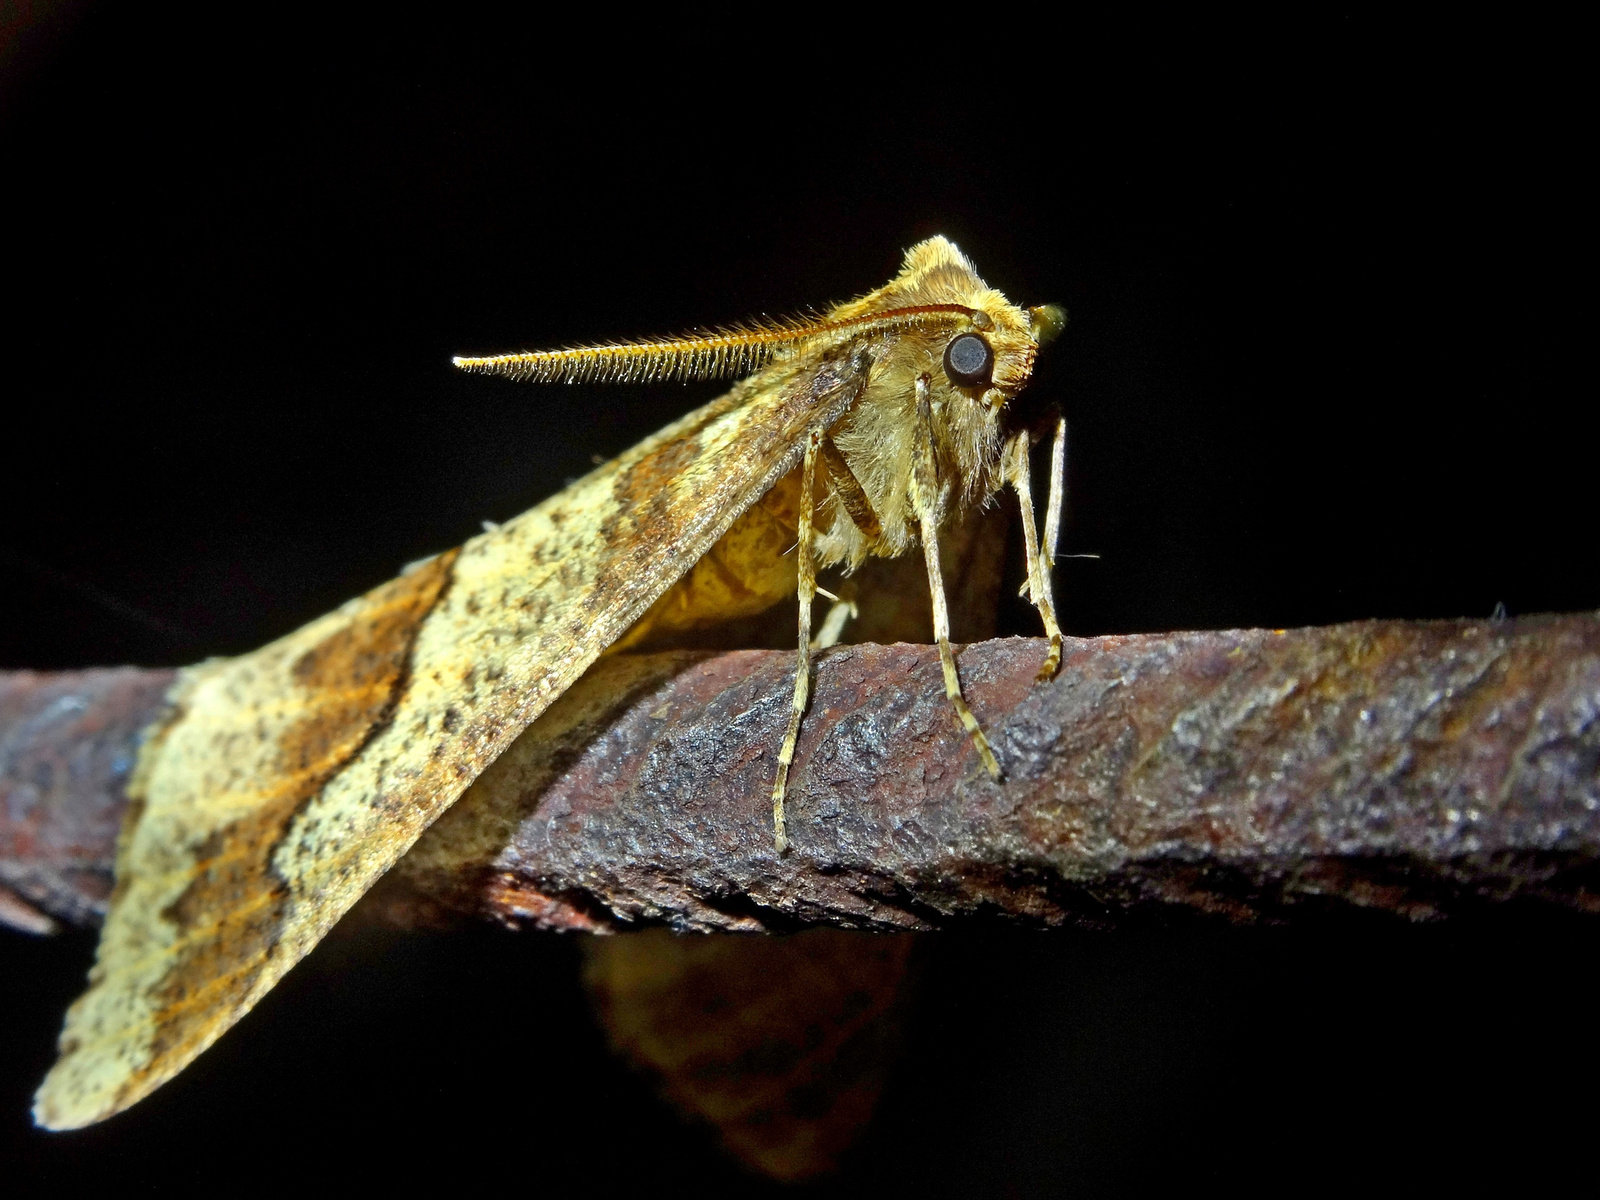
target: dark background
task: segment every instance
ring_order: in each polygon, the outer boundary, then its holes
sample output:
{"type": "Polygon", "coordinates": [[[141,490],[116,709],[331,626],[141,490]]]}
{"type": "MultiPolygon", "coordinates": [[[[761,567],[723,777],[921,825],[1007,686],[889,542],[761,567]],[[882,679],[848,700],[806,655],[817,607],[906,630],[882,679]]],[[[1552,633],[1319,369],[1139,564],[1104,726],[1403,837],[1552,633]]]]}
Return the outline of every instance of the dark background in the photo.
{"type": "MultiPolygon", "coordinates": [[[[0,668],[179,663],[248,650],[541,498],[719,389],[531,388],[457,374],[450,355],[653,333],[823,305],[881,285],[912,242],[943,231],[1014,301],[1065,303],[1073,322],[1043,360],[1034,391],[1064,405],[1072,427],[1067,550],[1099,553],[1062,571],[1063,622],[1072,634],[1579,610],[1600,605],[1593,541],[1592,387],[1570,372],[1592,316],[1577,164],[1591,155],[1556,27],[1411,28],[1327,10],[1291,23],[1097,26],[1002,9],[870,28],[846,11],[782,11],[782,29],[639,27],[615,12],[582,32],[489,19],[334,28],[323,15],[148,16],[85,5],[21,5],[0,28],[0,200],[9,313],[0,324],[0,668]]],[[[1513,910],[1426,928],[1352,916],[1295,930],[1188,927],[1042,935],[995,931],[942,939],[882,1118],[832,1190],[1030,1195],[1206,1179],[1262,1185],[1539,1175],[1593,1119],[1592,923],[1513,910]]],[[[47,1137],[26,1127],[26,1103],[93,952],[89,933],[40,942],[0,931],[0,1151],[8,1184],[257,1187],[311,1168],[374,1184],[444,1171],[469,1188],[586,1179],[597,1189],[758,1190],[606,1056],[577,989],[573,940],[483,930],[453,935],[337,934],[195,1068],[136,1110],[88,1133],[47,1137]]]]}

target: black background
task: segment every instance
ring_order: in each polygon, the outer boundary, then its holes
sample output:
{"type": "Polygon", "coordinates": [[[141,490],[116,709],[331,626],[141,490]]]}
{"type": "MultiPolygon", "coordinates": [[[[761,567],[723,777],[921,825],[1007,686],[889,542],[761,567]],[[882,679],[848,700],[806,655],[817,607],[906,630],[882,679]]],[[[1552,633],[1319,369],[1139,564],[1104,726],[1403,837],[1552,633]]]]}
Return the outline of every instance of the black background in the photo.
{"type": "MultiPolygon", "coordinates": [[[[1064,303],[1073,323],[1043,361],[1034,389],[1065,406],[1073,429],[1067,550],[1101,554],[1063,570],[1064,625],[1074,634],[1573,610],[1600,605],[1591,518],[1593,387],[1570,373],[1591,315],[1577,178],[1591,138],[1577,135],[1560,28],[1408,28],[1330,10],[1278,24],[1093,27],[1010,9],[868,27],[847,12],[783,10],[779,27],[641,28],[617,11],[578,31],[486,18],[332,28],[324,15],[149,16],[45,4],[0,30],[0,193],[9,315],[0,324],[0,668],[179,663],[248,650],[536,501],[719,389],[528,388],[453,372],[450,355],[655,333],[826,304],[882,284],[914,240],[945,232],[1015,301],[1064,303]]],[[[1203,1178],[1260,1185],[1540,1175],[1593,1118],[1592,925],[1520,910],[1423,928],[1355,916],[1296,930],[1179,927],[1042,935],[995,931],[942,939],[884,1114],[833,1189],[1031,1195],[1203,1178]]],[[[481,930],[456,935],[337,934],[197,1066],[133,1112],[82,1135],[31,1132],[25,1107],[93,951],[90,934],[39,942],[0,932],[0,1143],[8,1183],[268,1188],[311,1171],[376,1185],[440,1172],[461,1184],[759,1191],[604,1053],[577,989],[573,940],[481,930]]]]}

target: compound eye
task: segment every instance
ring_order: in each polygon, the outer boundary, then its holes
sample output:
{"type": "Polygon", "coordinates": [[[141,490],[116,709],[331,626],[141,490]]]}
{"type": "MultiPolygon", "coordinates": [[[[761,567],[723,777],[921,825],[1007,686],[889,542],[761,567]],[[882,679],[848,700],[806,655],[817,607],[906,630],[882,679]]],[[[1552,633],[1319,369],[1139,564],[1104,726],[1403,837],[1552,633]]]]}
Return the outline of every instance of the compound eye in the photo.
{"type": "Polygon", "coordinates": [[[987,341],[979,334],[968,332],[951,339],[943,355],[944,370],[952,383],[963,388],[986,384],[989,380],[994,361],[993,352],[987,341]]]}

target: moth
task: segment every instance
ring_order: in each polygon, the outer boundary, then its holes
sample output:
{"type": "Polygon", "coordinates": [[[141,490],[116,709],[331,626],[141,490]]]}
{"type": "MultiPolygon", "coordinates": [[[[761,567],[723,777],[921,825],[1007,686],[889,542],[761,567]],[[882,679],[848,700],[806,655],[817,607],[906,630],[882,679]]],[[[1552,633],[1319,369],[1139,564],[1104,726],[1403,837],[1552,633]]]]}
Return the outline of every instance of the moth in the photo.
{"type": "Polygon", "coordinates": [[[922,550],[947,693],[983,768],[998,777],[1000,766],[961,693],[938,554],[940,530],[1009,485],[1021,501],[1027,595],[1039,611],[1050,643],[1040,678],[1055,674],[1062,646],[1049,584],[1060,519],[1064,430],[1058,421],[1043,537],[1036,524],[1027,453],[1037,433],[1017,418],[1013,401],[1030,380],[1039,348],[1060,332],[1066,316],[1056,305],[1020,308],[983,282],[955,245],[938,236],[914,246],[888,285],[818,315],[646,341],[455,360],[464,369],[548,383],[744,376],[728,393],[672,424],[532,509],[253,653],[185,668],[140,752],[118,850],[115,887],[87,990],[68,1010],[56,1063],[36,1094],[35,1121],[51,1130],[88,1126],[128,1107],[174,1076],[256,1004],[501,752],[602,654],[761,612],[798,595],[798,653],[790,719],[773,765],[773,852],[789,850],[784,798],[809,685],[817,570],[922,550]]]}

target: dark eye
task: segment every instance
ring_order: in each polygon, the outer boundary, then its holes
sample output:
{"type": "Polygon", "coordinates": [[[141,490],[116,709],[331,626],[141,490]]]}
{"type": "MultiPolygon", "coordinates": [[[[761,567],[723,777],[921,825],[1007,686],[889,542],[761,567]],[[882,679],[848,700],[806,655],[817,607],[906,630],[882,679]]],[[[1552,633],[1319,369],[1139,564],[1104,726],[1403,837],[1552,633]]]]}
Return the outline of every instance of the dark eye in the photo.
{"type": "Polygon", "coordinates": [[[969,332],[957,336],[947,345],[943,358],[944,369],[951,382],[958,386],[969,387],[987,383],[993,366],[993,353],[988,343],[981,335],[969,332]]]}

